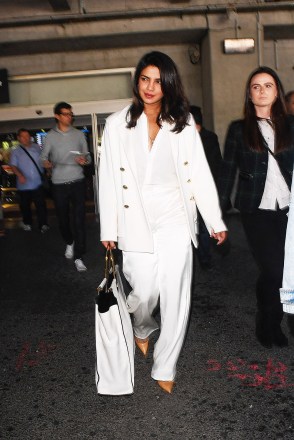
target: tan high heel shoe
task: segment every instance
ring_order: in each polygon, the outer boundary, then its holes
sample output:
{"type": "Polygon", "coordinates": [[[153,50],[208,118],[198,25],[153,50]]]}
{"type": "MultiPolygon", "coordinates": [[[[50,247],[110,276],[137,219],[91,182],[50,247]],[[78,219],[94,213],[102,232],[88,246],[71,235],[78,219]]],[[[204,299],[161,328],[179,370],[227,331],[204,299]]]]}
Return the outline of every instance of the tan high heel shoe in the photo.
{"type": "Polygon", "coordinates": [[[135,335],[135,342],[137,346],[146,358],[147,355],[149,343],[149,338],[143,339],[137,338],[135,335]]]}
{"type": "Polygon", "coordinates": [[[173,388],[175,384],[175,382],[173,381],[162,381],[158,380],[157,382],[161,389],[166,392],[170,394],[172,393],[173,388]]]}

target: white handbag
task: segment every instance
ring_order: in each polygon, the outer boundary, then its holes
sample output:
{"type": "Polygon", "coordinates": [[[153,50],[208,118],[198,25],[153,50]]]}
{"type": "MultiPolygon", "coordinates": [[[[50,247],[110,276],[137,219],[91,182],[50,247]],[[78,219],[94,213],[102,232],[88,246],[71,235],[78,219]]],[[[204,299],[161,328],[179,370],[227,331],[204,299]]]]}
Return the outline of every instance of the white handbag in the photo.
{"type": "Polygon", "coordinates": [[[98,293],[96,298],[95,313],[96,349],[96,384],[98,394],[115,395],[119,395],[132,394],[134,390],[134,356],[135,348],[133,330],[130,316],[126,304],[126,299],[119,271],[119,267],[115,265],[112,252],[107,250],[105,260],[105,277],[97,289],[98,293]]]}

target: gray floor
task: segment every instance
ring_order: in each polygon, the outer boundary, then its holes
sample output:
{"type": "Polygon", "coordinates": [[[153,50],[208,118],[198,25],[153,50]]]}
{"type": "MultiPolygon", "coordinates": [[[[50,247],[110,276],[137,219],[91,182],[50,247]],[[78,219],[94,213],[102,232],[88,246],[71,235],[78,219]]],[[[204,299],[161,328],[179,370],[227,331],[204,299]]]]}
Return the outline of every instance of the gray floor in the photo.
{"type": "MultiPolygon", "coordinates": [[[[135,363],[135,394],[122,397],[105,397],[96,395],[94,379],[95,349],[94,344],[94,303],[95,289],[102,276],[103,251],[99,243],[98,225],[91,216],[87,219],[88,239],[88,252],[85,259],[89,271],[82,274],[77,273],[72,263],[63,257],[64,248],[53,218],[51,230],[42,236],[37,230],[29,234],[18,229],[9,230],[6,238],[1,240],[1,299],[0,308],[1,328],[1,419],[0,438],[26,440],[65,440],[86,439],[109,440],[158,439],[165,440],[232,439],[289,440],[294,438],[293,406],[294,400],[294,363],[293,354],[294,338],[289,336],[289,348],[267,350],[259,345],[254,339],[254,315],[255,309],[254,286],[257,271],[248,250],[238,215],[232,215],[227,219],[233,248],[226,258],[214,252],[214,269],[209,272],[201,271],[196,260],[191,319],[186,341],[178,366],[177,384],[172,395],[164,394],[150,377],[154,338],[147,361],[136,352],[135,363]]],[[[288,332],[285,318],[284,331],[288,332]]]]}

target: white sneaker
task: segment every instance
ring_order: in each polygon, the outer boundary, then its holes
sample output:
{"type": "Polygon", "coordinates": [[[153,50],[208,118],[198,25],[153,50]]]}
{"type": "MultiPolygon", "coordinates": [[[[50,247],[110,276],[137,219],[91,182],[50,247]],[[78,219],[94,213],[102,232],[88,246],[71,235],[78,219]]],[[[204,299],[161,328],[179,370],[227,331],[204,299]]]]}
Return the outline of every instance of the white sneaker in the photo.
{"type": "Polygon", "coordinates": [[[46,224],[42,225],[41,230],[40,228],[41,233],[45,233],[51,228],[47,225],[46,224]]]}
{"type": "Polygon", "coordinates": [[[26,224],[22,224],[22,229],[25,231],[32,231],[32,227],[30,225],[26,224]]]}
{"type": "Polygon", "coordinates": [[[65,257],[68,259],[72,259],[74,254],[74,243],[71,245],[67,245],[66,248],[65,253],[65,257]]]}
{"type": "Polygon", "coordinates": [[[83,259],[76,259],[75,261],[75,265],[78,272],[82,272],[87,270],[87,268],[84,264],[82,260],[83,259]]]}

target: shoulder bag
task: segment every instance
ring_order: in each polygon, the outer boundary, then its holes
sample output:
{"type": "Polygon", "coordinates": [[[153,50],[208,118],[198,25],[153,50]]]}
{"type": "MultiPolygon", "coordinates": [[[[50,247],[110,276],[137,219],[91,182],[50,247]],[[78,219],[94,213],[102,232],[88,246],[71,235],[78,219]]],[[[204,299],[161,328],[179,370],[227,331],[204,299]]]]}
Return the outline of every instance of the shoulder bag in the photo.
{"type": "Polygon", "coordinates": [[[121,278],[119,272],[119,266],[115,265],[113,255],[111,250],[107,250],[105,258],[105,270],[104,277],[97,289],[97,295],[95,299],[95,323],[96,345],[96,385],[98,394],[109,395],[121,395],[132,394],[134,389],[134,355],[135,349],[134,338],[131,320],[126,303],[126,299],[121,278]]]}

